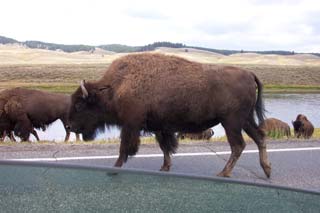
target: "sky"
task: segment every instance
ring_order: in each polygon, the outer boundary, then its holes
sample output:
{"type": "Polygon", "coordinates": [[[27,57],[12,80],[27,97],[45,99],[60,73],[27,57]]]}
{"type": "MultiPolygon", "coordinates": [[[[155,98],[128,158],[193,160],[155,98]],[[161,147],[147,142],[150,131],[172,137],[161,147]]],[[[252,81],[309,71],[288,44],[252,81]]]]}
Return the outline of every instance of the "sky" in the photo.
{"type": "Polygon", "coordinates": [[[236,50],[283,50],[299,52],[320,52],[320,0],[240,0],[236,1],[222,0],[160,0],[50,0],[1,0],[0,7],[0,35],[12,38],[20,41],[33,40],[64,44],[85,44],[90,45],[113,44],[122,44],[136,46],[149,44],[158,41],[167,41],[185,44],[189,46],[198,46],[210,48],[236,50]]]}

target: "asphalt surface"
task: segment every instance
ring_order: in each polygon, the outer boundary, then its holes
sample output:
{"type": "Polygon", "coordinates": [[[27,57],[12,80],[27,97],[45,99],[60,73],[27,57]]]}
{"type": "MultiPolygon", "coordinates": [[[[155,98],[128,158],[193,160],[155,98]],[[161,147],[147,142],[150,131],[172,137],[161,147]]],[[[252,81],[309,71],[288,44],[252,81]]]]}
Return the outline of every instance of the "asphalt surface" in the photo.
{"type": "MultiPolygon", "coordinates": [[[[268,153],[269,159],[272,165],[272,170],[271,179],[266,177],[259,163],[259,158],[256,145],[253,143],[248,143],[244,152],[237,163],[230,178],[252,182],[285,186],[316,191],[320,191],[320,141],[305,141],[301,140],[289,141],[284,141],[268,141],[268,153]]],[[[118,155],[119,144],[56,144],[19,143],[15,145],[0,144],[0,160],[7,160],[38,161],[46,161],[71,164],[92,165],[107,166],[112,167],[118,155]]],[[[171,172],[205,176],[214,176],[222,170],[229,156],[230,147],[226,142],[193,142],[180,144],[177,154],[172,157],[172,163],[171,172]]],[[[158,171],[162,163],[163,159],[161,151],[157,144],[142,144],[137,155],[129,159],[123,168],[130,168],[153,171],[158,171]]]]}

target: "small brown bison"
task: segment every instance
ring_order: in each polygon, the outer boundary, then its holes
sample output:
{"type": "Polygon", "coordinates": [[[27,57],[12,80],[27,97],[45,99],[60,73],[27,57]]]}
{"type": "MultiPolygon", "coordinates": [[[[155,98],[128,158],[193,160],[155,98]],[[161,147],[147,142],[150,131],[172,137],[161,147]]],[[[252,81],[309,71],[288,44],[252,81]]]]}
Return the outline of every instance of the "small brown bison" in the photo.
{"type": "Polygon", "coordinates": [[[179,57],[147,53],[131,54],[118,59],[113,62],[100,80],[89,82],[82,81],[80,86],[72,95],[72,102],[70,110],[70,119],[72,131],[83,134],[84,140],[94,139],[96,129],[102,128],[106,125],[116,125],[122,127],[120,136],[121,140],[119,156],[115,164],[116,167],[120,167],[127,161],[128,156],[137,154],[140,142],[140,129],[154,133],[164,155],[164,159],[161,171],[169,171],[171,164],[171,154],[176,152],[178,144],[174,132],[199,132],[221,123],[225,129],[231,148],[231,155],[225,167],[218,175],[223,176],[230,176],[232,170],[246,145],[242,135],[242,128],[258,145],[260,156],[260,163],[268,178],[271,172],[271,168],[267,158],[266,145],[263,132],[258,127],[254,118],[255,111],[260,122],[264,119],[263,113],[264,109],[262,99],[262,85],[256,76],[252,73],[239,68],[228,66],[205,65],[189,61],[179,57]]]}
{"type": "Polygon", "coordinates": [[[188,139],[195,140],[208,140],[214,135],[214,131],[210,128],[204,131],[193,133],[178,133],[177,137],[181,139],[190,138],[188,139]]]}
{"type": "Polygon", "coordinates": [[[40,129],[44,129],[53,122],[60,119],[65,127],[66,133],[65,141],[69,140],[70,130],[67,128],[69,123],[68,120],[68,113],[72,99],[67,95],[45,92],[37,90],[18,88],[3,90],[0,94],[0,111],[2,112],[0,118],[0,124],[3,124],[1,131],[2,133],[11,134],[11,130],[24,141],[29,140],[30,133],[34,134],[38,141],[39,138],[34,128],[40,129]]]}
{"type": "Polygon", "coordinates": [[[269,119],[265,119],[263,123],[258,126],[264,131],[266,135],[271,137],[275,134],[281,136],[287,136],[288,138],[291,136],[290,127],[288,124],[278,119],[274,118],[267,118],[269,119]]]}
{"type": "Polygon", "coordinates": [[[299,114],[294,122],[293,120],[292,122],[294,129],[294,135],[298,138],[302,137],[306,139],[310,138],[312,135],[314,131],[314,127],[310,121],[309,121],[305,115],[299,114]]]}

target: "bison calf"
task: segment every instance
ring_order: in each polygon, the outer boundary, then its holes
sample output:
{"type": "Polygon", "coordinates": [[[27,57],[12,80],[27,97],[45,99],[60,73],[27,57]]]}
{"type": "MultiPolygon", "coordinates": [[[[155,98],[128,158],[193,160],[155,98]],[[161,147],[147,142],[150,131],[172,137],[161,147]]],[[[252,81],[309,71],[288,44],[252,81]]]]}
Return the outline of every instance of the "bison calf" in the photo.
{"type": "Polygon", "coordinates": [[[294,135],[298,138],[302,137],[306,139],[310,138],[312,135],[314,131],[314,127],[310,121],[309,121],[305,115],[299,114],[296,119],[295,121],[292,121],[293,127],[294,125],[294,135]]]}

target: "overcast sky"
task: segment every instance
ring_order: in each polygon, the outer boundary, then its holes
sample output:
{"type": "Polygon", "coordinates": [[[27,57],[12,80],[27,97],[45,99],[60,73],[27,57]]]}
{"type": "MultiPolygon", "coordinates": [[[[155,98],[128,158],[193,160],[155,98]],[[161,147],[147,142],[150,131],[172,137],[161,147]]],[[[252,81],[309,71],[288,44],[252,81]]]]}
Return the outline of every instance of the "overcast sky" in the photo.
{"type": "Polygon", "coordinates": [[[187,45],[221,49],[252,50],[286,50],[300,52],[320,52],[320,0],[240,0],[236,1],[220,0],[194,0],[190,1],[166,0],[153,1],[148,0],[67,0],[0,0],[0,35],[10,37],[20,41],[31,40],[38,40],[47,42],[69,44],[87,44],[91,45],[110,44],[114,43],[132,45],[143,45],[159,41],[166,41],[183,43],[187,45]]]}

